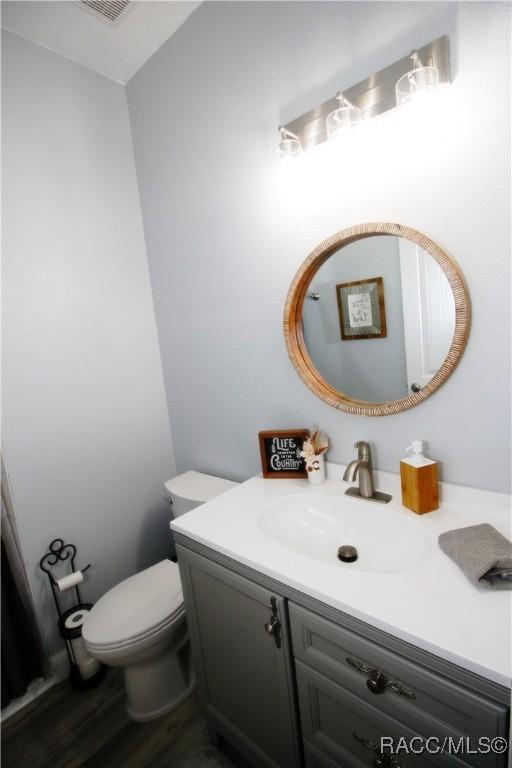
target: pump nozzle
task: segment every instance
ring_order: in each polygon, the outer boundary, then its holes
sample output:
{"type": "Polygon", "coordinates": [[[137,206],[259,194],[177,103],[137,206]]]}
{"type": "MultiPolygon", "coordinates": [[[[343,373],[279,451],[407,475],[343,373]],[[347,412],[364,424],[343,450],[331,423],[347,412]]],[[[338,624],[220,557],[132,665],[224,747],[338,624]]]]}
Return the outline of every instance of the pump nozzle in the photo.
{"type": "Polygon", "coordinates": [[[423,441],[416,440],[411,442],[411,443],[412,444],[407,447],[406,451],[412,450],[413,454],[418,455],[422,455],[423,451],[423,441]]]}

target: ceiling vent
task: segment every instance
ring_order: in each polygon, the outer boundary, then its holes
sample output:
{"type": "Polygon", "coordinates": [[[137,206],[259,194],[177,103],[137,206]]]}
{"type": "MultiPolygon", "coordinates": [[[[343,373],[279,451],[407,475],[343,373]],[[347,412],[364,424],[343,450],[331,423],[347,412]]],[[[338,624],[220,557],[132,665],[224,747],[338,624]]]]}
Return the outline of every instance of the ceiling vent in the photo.
{"type": "Polygon", "coordinates": [[[97,17],[111,24],[116,24],[126,13],[130,5],[132,4],[130,0],[81,0],[81,5],[91,12],[97,17]]]}

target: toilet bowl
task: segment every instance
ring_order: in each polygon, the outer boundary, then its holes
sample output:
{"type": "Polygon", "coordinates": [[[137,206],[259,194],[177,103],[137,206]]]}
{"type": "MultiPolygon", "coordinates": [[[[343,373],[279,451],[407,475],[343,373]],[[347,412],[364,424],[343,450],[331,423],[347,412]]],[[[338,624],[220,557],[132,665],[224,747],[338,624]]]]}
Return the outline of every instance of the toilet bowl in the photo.
{"type": "MultiPolygon", "coordinates": [[[[111,589],[93,606],[84,623],[82,635],[86,649],[90,656],[109,666],[123,668],[128,715],[137,721],[147,721],[163,715],[178,706],[193,691],[195,679],[190,659],[190,650],[179,568],[173,561],[164,560],[124,580],[111,589]]],[[[172,496],[173,516],[178,516],[235,486],[233,482],[195,472],[187,472],[164,484],[167,490],[172,496]]]]}
{"type": "Polygon", "coordinates": [[[191,692],[194,682],[189,660],[188,636],[178,566],[170,561],[164,560],[118,584],[103,596],[92,609],[84,625],[83,636],[85,647],[90,655],[108,666],[123,667],[128,714],[132,719],[142,721],[149,720],[164,714],[183,701],[191,692]]]}

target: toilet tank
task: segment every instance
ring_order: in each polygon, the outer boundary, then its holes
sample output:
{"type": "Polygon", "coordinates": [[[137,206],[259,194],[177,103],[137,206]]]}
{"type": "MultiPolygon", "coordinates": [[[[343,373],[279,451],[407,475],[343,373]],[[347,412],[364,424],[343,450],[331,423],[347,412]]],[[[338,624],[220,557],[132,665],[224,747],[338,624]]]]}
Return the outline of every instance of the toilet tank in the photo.
{"type": "Polygon", "coordinates": [[[165,482],[165,488],[172,504],[173,518],[178,517],[185,513],[206,502],[238,485],[238,483],[214,476],[194,471],[188,471],[165,482]]]}

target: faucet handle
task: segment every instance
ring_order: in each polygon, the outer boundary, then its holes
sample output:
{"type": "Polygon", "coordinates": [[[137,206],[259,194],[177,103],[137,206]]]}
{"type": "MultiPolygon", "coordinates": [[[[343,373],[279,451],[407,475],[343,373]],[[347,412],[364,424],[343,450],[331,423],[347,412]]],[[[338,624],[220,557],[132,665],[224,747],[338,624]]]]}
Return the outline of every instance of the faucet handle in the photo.
{"type": "Polygon", "coordinates": [[[358,459],[369,460],[371,455],[371,449],[369,443],[365,441],[358,441],[354,443],[354,447],[358,450],[358,459]]]}

